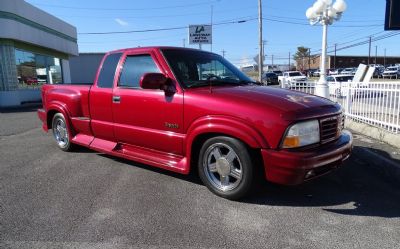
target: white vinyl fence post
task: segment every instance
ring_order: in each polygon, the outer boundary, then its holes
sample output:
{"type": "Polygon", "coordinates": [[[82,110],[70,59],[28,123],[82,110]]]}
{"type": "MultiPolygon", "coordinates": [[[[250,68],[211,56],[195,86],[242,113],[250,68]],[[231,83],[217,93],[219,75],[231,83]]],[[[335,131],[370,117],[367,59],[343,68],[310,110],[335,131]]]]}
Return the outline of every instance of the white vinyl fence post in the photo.
{"type": "Polygon", "coordinates": [[[346,115],[350,114],[351,98],[352,98],[351,93],[351,89],[350,91],[351,85],[352,84],[348,84],[347,88],[346,89],[346,97],[345,112],[346,115]]]}

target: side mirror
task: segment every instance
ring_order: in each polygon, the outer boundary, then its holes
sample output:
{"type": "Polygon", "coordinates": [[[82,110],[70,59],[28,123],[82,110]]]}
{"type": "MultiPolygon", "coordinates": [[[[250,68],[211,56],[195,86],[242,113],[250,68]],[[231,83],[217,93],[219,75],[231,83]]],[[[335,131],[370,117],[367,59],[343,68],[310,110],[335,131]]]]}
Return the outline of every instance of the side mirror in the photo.
{"type": "Polygon", "coordinates": [[[146,73],[141,77],[140,82],[140,87],[144,89],[157,89],[164,90],[164,87],[168,80],[168,78],[163,75],[165,74],[159,73],[146,73]]]}

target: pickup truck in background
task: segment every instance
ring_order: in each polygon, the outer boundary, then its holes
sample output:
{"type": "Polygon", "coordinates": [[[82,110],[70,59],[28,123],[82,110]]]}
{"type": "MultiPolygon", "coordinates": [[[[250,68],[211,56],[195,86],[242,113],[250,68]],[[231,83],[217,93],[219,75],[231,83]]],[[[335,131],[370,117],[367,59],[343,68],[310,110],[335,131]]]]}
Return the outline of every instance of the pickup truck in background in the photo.
{"type": "Polygon", "coordinates": [[[339,167],[352,151],[352,135],[343,129],[344,119],[341,106],[326,99],[289,90],[259,86],[221,56],[201,50],[169,47],[144,47],[114,51],[106,54],[100,65],[93,85],[57,84],[47,84],[42,87],[43,109],[37,110],[45,131],[51,130],[58,147],[66,152],[78,145],[108,154],[184,174],[196,169],[204,184],[214,193],[225,198],[239,199],[249,192],[256,178],[261,177],[272,182],[288,185],[299,184],[325,174],[339,167]]]}
{"type": "Polygon", "coordinates": [[[286,71],[288,72],[283,72],[283,75],[278,77],[278,81],[281,86],[283,85],[288,88],[292,87],[301,86],[305,86],[307,81],[307,77],[302,74],[298,71],[286,71]]]}

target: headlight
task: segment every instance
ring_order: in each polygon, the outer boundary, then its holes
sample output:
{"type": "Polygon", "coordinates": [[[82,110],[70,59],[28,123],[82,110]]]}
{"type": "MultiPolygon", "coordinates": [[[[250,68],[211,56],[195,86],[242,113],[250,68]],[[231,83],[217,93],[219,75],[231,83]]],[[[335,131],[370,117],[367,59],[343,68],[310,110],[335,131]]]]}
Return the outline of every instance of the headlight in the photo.
{"type": "Polygon", "coordinates": [[[320,141],[320,135],[319,124],[318,120],[312,120],[310,121],[301,122],[293,125],[289,128],[287,133],[283,141],[282,146],[284,148],[293,148],[300,147],[316,143],[320,141]]]}

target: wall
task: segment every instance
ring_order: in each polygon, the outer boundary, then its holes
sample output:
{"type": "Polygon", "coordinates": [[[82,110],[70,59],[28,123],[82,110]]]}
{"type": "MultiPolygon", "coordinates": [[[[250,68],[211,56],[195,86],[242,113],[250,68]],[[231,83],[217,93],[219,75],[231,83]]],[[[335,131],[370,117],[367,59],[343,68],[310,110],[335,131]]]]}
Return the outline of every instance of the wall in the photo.
{"type": "Polygon", "coordinates": [[[0,0],[0,22],[1,38],[20,41],[51,49],[67,54],[78,55],[77,34],[75,27],[21,0],[0,0]]]}
{"type": "Polygon", "coordinates": [[[63,78],[66,83],[71,82],[68,57],[71,55],[78,55],[77,32],[75,27],[50,14],[43,11],[22,0],[0,0],[0,107],[7,106],[14,106],[26,102],[32,102],[41,101],[40,88],[36,87],[35,89],[22,87],[19,83],[22,77],[18,79],[16,60],[18,56],[18,51],[22,50],[42,55],[54,57],[61,59],[61,66],[63,70],[63,78]],[[17,53],[14,49],[18,49],[17,53]]]}
{"type": "Polygon", "coordinates": [[[18,106],[24,103],[31,102],[40,102],[41,98],[41,94],[40,89],[22,89],[24,90],[10,91],[0,91],[0,107],[5,107],[18,106]]]}

